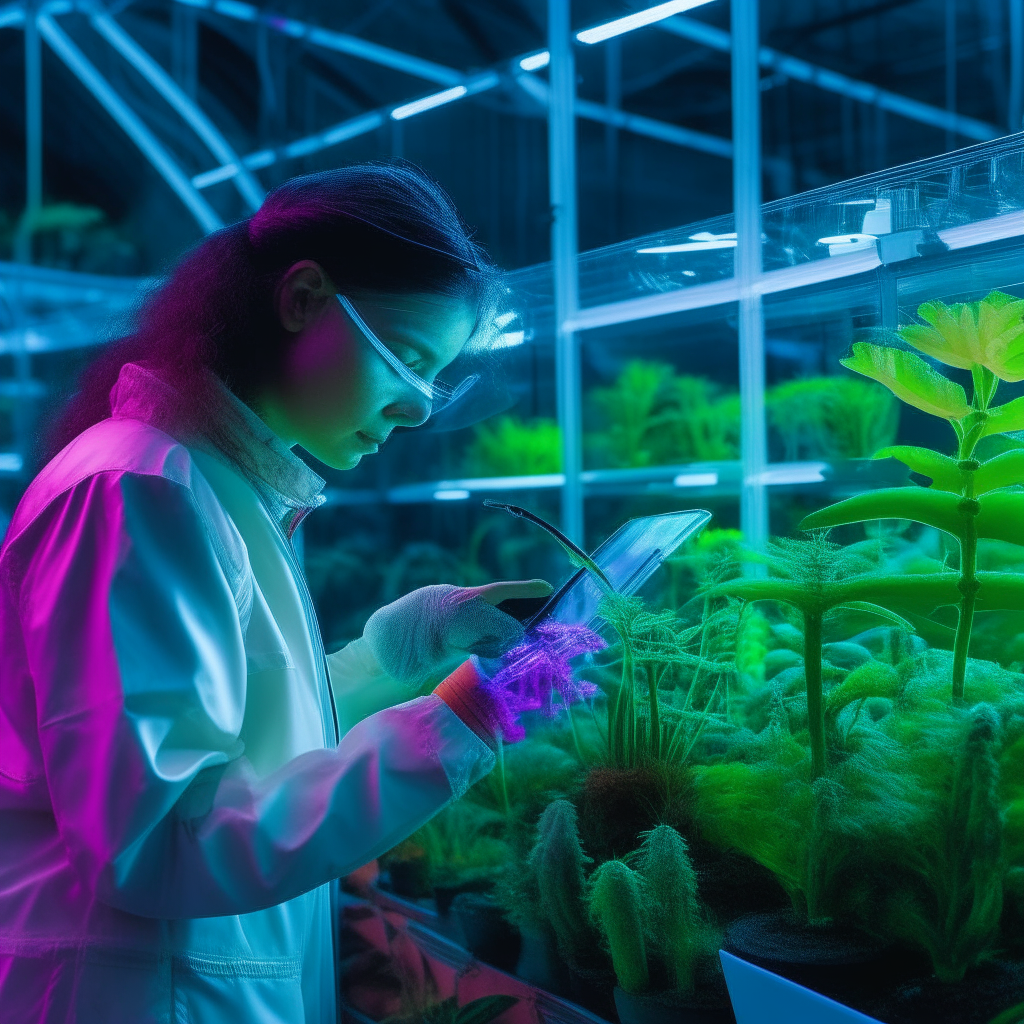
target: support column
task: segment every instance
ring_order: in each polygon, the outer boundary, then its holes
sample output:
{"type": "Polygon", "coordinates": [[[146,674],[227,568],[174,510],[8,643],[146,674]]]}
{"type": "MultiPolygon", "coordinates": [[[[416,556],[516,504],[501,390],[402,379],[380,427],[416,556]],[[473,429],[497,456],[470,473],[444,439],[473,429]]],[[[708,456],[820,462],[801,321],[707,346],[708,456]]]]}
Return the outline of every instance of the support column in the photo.
{"type": "MultiPolygon", "coordinates": [[[[945,0],[945,104],[947,112],[955,115],[957,107],[957,53],[958,49],[957,30],[957,0],[945,0]]],[[[956,133],[947,127],[945,143],[946,152],[956,148],[956,133]]]]}
{"type": "Polygon", "coordinates": [[[549,193],[552,218],[551,240],[554,286],[556,385],[558,420],[561,431],[562,461],[565,483],[562,489],[561,526],[564,533],[577,544],[584,545],[584,517],[582,480],[582,432],[580,359],[576,334],[565,326],[578,311],[576,134],[575,113],[575,67],[570,24],[570,0],[548,0],[548,47],[550,54],[550,100],[548,109],[549,193]]]}
{"type": "Polygon", "coordinates": [[[760,116],[758,0],[732,0],[731,12],[732,30],[731,80],[732,88],[733,186],[737,246],[735,252],[735,273],[739,286],[738,342],[742,424],[741,437],[743,484],[741,499],[741,526],[747,543],[756,550],[765,547],[768,535],[768,507],[764,478],[767,462],[765,395],[764,321],[759,283],[762,267],[761,244],[761,141],[760,116]]]}
{"type": "Polygon", "coordinates": [[[1024,0],[1009,0],[1010,80],[1008,103],[1008,123],[1010,132],[1015,133],[1024,130],[1024,56],[1024,0]]]}
{"type": "Polygon", "coordinates": [[[25,82],[26,190],[25,206],[15,241],[15,255],[17,262],[28,263],[33,262],[33,237],[35,222],[42,203],[42,90],[41,47],[35,3],[30,0],[25,5],[24,30],[25,82]]]}

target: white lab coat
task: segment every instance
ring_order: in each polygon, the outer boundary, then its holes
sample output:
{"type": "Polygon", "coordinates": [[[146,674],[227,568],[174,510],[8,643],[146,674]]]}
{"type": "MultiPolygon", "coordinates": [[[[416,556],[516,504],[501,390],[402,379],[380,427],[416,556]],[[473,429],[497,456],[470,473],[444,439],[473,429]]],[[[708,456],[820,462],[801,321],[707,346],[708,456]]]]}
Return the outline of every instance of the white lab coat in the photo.
{"type": "MultiPolygon", "coordinates": [[[[115,415],[84,432],[40,473],[19,504],[0,553],[0,1019],[5,1024],[332,1024],[336,1017],[329,883],[400,841],[492,767],[492,753],[436,696],[423,697],[373,714],[351,727],[337,745],[330,684],[309,595],[266,486],[220,453],[181,444],[137,410],[147,372],[129,366],[113,394],[115,415]]],[[[395,692],[359,641],[328,659],[338,692],[359,695],[362,711],[338,707],[345,722],[374,707],[365,687],[381,683],[380,706],[395,692]]]]}

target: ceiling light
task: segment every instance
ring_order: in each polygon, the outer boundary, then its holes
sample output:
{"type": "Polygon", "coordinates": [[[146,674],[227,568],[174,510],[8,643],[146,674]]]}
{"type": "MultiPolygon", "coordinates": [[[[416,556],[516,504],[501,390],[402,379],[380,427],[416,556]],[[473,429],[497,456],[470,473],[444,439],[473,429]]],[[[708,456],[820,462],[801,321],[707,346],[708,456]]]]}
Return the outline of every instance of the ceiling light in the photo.
{"type": "Polygon", "coordinates": [[[462,98],[469,93],[465,85],[459,85],[397,107],[389,114],[393,120],[402,120],[423,112],[462,98]]]}
{"type": "Polygon", "coordinates": [[[546,50],[526,56],[519,61],[519,67],[525,71],[535,71],[547,66],[550,61],[550,55],[549,51],[546,50]]]}
{"type": "Polygon", "coordinates": [[[736,240],[722,238],[711,241],[694,241],[672,245],[641,248],[635,251],[642,254],[661,254],[681,252],[704,251],[708,250],[734,248],[738,245],[736,240]]]}
{"type": "Polygon", "coordinates": [[[670,1],[591,28],[577,33],[575,39],[586,44],[595,44],[625,33],[644,27],[710,2],[710,0],[670,0],[670,1]]]}
{"type": "Polygon", "coordinates": [[[465,489],[440,489],[433,492],[433,496],[435,500],[444,501],[452,501],[465,500],[470,497],[470,491],[465,489]]]}

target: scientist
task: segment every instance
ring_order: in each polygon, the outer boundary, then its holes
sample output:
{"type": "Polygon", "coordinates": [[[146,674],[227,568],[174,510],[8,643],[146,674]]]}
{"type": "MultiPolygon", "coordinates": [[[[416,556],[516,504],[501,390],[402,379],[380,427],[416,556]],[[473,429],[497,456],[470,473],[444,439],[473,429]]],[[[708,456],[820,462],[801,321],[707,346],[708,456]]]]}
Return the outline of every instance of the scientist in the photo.
{"type": "Polygon", "coordinates": [[[541,596],[551,589],[542,581],[420,589],[375,613],[361,638],[326,658],[291,538],[305,515],[323,501],[324,481],[290,450],[298,444],[330,468],[349,469],[378,448],[396,426],[416,426],[476,381],[446,379],[444,371],[487,347],[486,327],[494,318],[498,276],[466,231],[446,194],[409,166],[364,165],[295,179],[275,189],[253,217],[204,239],[145,302],[130,336],[109,348],[86,375],[56,432],[60,449],[27,490],[11,522],[0,556],[0,1019],[6,1024],[333,1024],[336,1018],[330,882],[394,846],[490,769],[496,708],[469,662],[452,671],[471,652],[495,656],[521,638],[522,626],[494,606],[507,597],[541,596]],[[432,695],[410,700],[395,687],[450,673],[432,695]]]}

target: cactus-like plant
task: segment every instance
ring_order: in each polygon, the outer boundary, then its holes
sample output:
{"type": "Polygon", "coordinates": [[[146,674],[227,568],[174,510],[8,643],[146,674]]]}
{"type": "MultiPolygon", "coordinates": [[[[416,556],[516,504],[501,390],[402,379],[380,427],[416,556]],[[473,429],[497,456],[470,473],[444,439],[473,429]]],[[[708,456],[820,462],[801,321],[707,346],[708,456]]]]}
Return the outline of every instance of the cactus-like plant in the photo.
{"type": "Polygon", "coordinates": [[[538,824],[538,838],[528,861],[535,875],[542,908],[555,934],[560,952],[569,964],[578,964],[588,960],[596,938],[588,916],[584,867],[590,860],[584,853],[579,839],[576,810],[568,800],[558,799],[551,802],[541,815],[538,824]]]}
{"type": "Polygon", "coordinates": [[[647,924],[647,903],[644,892],[644,880],[623,861],[611,860],[602,864],[594,873],[589,886],[589,901],[591,913],[606,938],[618,984],[624,991],[634,994],[645,992],[649,986],[649,976],[645,935],[647,924]]]}
{"type": "Polygon", "coordinates": [[[642,836],[642,846],[630,858],[644,882],[649,898],[649,927],[653,945],[666,960],[672,987],[676,990],[688,993],[693,989],[697,960],[707,949],[708,930],[699,899],[696,873],[690,860],[686,841],[673,827],[662,824],[642,836]]]}

